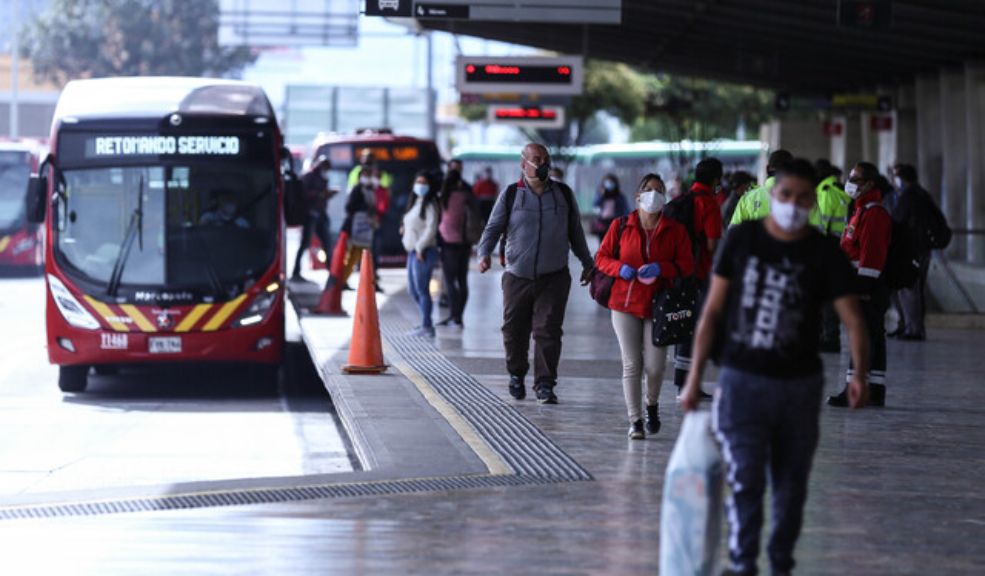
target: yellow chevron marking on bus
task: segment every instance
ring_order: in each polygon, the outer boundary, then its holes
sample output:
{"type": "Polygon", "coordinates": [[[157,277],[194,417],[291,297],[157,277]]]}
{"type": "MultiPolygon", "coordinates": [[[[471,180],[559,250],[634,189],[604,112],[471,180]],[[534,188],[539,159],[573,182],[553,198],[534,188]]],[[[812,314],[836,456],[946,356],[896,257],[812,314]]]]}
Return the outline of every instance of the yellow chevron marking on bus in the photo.
{"type": "Polygon", "coordinates": [[[11,240],[10,236],[4,236],[0,241],[0,253],[1,253],[6,249],[9,244],[11,240]]]}
{"type": "Polygon", "coordinates": [[[120,305],[120,307],[136,324],[143,332],[157,332],[156,328],[147,319],[134,305],[120,305]]]}
{"type": "Polygon", "coordinates": [[[119,332],[128,332],[129,330],[126,324],[113,319],[118,317],[107,305],[85,294],[84,298],[89,305],[99,314],[103,317],[105,321],[109,324],[112,329],[119,332]]]}
{"type": "Polygon", "coordinates": [[[179,324],[174,331],[181,333],[190,331],[206,312],[211,309],[212,305],[210,304],[200,304],[195,306],[183,320],[179,324]]]}
{"type": "Polygon", "coordinates": [[[203,331],[214,331],[218,329],[248,296],[245,294],[241,294],[240,296],[222,306],[203,328],[203,331]]]}

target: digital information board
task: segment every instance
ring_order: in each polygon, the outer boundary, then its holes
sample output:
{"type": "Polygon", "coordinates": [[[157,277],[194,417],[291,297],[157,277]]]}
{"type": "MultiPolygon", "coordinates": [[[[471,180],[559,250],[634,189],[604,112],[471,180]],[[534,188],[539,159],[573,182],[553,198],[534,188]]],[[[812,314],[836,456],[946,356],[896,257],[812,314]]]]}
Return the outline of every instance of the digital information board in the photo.
{"type": "Polygon", "coordinates": [[[363,13],[369,16],[400,17],[412,17],[422,20],[442,20],[463,19],[474,21],[524,22],[562,24],[608,24],[617,25],[621,23],[621,0],[483,0],[479,2],[472,0],[364,0],[363,13]]]}
{"type": "Polygon", "coordinates": [[[507,93],[558,95],[579,95],[583,90],[583,59],[579,56],[547,57],[481,57],[459,56],[456,61],[456,86],[459,92],[464,94],[507,93]]]}
{"type": "Polygon", "coordinates": [[[558,106],[526,106],[496,105],[487,107],[487,121],[494,124],[502,124],[523,127],[547,129],[554,129],[563,128],[565,121],[564,107],[558,106]]]}

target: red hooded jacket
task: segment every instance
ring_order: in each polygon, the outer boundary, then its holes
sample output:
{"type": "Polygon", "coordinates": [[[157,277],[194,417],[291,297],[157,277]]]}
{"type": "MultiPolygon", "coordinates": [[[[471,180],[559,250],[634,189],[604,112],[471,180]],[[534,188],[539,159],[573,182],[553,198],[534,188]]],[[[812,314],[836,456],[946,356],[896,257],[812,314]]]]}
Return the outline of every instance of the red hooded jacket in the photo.
{"type": "Polygon", "coordinates": [[[661,216],[655,229],[651,231],[643,230],[638,211],[633,211],[629,215],[619,240],[619,260],[613,258],[620,218],[612,222],[596,255],[596,266],[603,273],[614,278],[609,304],[610,309],[630,314],[642,319],[651,317],[651,304],[654,296],[668,285],[669,281],[679,276],[689,276],[695,271],[690,240],[686,228],[676,221],[661,216]],[[635,278],[629,282],[618,276],[621,265],[626,264],[638,270],[642,265],[656,262],[660,267],[660,275],[653,284],[647,285],[635,278]]]}

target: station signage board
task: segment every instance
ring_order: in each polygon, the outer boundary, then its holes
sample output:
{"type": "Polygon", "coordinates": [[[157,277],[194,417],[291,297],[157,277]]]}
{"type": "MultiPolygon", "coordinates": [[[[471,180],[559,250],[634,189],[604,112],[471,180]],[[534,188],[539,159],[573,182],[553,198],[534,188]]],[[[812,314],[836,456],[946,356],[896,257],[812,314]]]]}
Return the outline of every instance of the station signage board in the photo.
{"type": "MultiPolygon", "coordinates": [[[[622,0],[484,0],[480,2],[472,0],[363,0],[363,14],[370,16],[395,17],[412,17],[423,20],[441,20],[464,19],[472,21],[520,22],[535,23],[617,25],[621,23],[622,0]]],[[[223,0],[243,2],[247,0],[223,0]]]]}
{"type": "Polygon", "coordinates": [[[583,59],[579,56],[545,57],[481,57],[459,56],[456,61],[456,87],[460,93],[480,94],[495,93],[510,93],[556,95],[580,95],[583,88],[583,59]]]}
{"type": "Polygon", "coordinates": [[[559,106],[500,106],[491,106],[487,108],[487,121],[491,123],[533,128],[550,129],[558,129],[564,126],[565,119],[564,108],[559,106]]]}

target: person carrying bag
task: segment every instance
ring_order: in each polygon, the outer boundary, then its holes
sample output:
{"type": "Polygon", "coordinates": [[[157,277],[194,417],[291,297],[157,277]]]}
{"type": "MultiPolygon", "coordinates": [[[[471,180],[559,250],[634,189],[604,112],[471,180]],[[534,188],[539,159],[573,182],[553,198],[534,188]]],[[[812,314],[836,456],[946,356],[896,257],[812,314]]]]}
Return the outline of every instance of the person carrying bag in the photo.
{"type": "Polygon", "coordinates": [[[606,305],[611,310],[612,324],[620,346],[623,365],[622,383],[630,425],[629,436],[633,439],[644,439],[646,433],[656,434],[660,428],[658,400],[666,362],[666,348],[654,346],[651,336],[653,321],[651,314],[653,297],[666,289],[675,278],[692,276],[694,263],[689,237],[683,225],[669,218],[661,217],[666,200],[664,183],[656,174],[648,174],[641,182],[636,193],[637,210],[611,224],[596,256],[597,272],[613,279],[606,305]],[[644,427],[641,384],[644,370],[646,374],[646,432],[644,427]]]}

